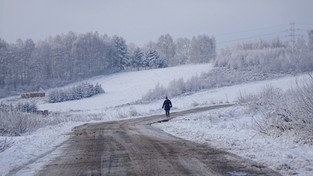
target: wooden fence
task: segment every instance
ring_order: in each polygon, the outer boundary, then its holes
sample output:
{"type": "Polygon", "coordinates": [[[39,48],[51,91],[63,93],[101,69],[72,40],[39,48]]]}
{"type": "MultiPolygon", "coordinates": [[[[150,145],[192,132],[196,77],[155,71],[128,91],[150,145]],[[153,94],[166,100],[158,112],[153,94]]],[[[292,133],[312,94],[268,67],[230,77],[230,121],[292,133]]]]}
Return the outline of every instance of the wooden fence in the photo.
{"type": "Polygon", "coordinates": [[[28,98],[41,97],[45,97],[45,93],[23,93],[25,94],[21,94],[21,98],[28,98]]]}

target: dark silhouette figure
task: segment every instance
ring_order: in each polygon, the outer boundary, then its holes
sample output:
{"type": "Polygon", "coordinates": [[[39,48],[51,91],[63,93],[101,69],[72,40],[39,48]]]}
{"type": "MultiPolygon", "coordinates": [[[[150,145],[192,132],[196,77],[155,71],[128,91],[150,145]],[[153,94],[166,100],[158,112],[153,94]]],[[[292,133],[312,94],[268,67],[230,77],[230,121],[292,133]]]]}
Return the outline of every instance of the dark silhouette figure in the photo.
{"type": "Polygon", "coordinates": [[[172,103],[171,102],[168,98],[167,96],[166,99],[163,104],[162,109],[164,108],[164,109],[166,113],[166,117],[169,117],[170,115],[170,111],[169,113],[171,106],[172,108],[172,103]]]}

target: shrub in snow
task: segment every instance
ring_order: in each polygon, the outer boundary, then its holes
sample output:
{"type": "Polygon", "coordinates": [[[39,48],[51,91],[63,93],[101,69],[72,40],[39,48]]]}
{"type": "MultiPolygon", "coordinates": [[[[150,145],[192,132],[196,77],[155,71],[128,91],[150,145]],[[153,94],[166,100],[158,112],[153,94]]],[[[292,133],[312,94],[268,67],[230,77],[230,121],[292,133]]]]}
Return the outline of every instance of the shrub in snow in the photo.
{"type": "Polygon", "coordinates": [[[14,111],[8,110],[10,111],[1,111],[0,114],[0,131],[1,135],[9,135],[18,136],[27,132],[31,132],[39,128],[40,126],[40,121],[32,114],[33,115],[28,114],[18,111],[14,111]]]}
{"type": "Polygon", "coordinates": [[[37,112],[37,105],[35,103],[31,103],[27,102],[28,103],[19,103],[17,107],[17,110],[20,111],[24,112],[33,113],[37,112]]]}
{"type": "Polygon", "coordinates": [[[224,68],[214,68],[211,72],[192,77],[188,80],[184,81],[183,79],[174,80],[169,83],[168,87],[165,88],[158,83],[155,88],[151,90],[145,95],[142,98],[143,101],[150,101],[158,99],[163,99],[165,95],[172,97],[181,95],[190,92],[195,92],[204,89],[208,89],[220,87],[225,86],[230,86],[232,85],[250,81],[262,80],[275,77],[281,77],[281,74],[275,74],[269,75],[253,71],[245,70],[236,70],[228,68],[222,67],[224,68]]]}
{"type": "Polygon", "coordinates": [[[0,153],[6,150],[7,148],[11,147],[12,144],[13,146],[13,142],[9,140],[6,138],[2,139],[0,139],[0,153]]]}
{"type": "Polygon", "coordinates": [[[49,103],[54,103],[68,101],[74,100],[78,100],[83,98],[87,98],[97,94],[104,93],[104,91],[102,87],[98,84],[94,85],[89,83],[81,83],[80,85],[74,86],[70,88],[64,89],[57,89],[50,91],[48,95],[48,99],[49,103]]]}
{"type": "Polygon", "coordinates": [[[186,92],[186,88],[185,86],[186,86],[183,79],[181,77],[180,79],[174,80],[169,83],[168,90],[168,94],[171,95],[178,95],[182,94],[186,92]]]}
{"type": "Polygon", "coordinates": [[[271,86],[267,86],[257,95],[250,99],[249,105],[251,111],[255,111],[262,112],[263,116],[257,119],[254,119],[254,123],[257,130],[263,133],[270,134],[279,135],[283,132],[287,130],[291,130],[293,128],[291,123],[292,115],[288,107],[287,101],[286,97],[281,89],[275,88],[271,86]]]}
{"type": "Polygon", "coordinates": [[[18,136],[32,133],[33,132],[42,127],[44,127],[50,125],[55,125],[60,123],[72,121],[73,122],[87,122],[93,120],[101,120],[103,119],[103,115],[85,115],[81,116],[77,115],[69,115],[53,114],[50,116],[46,116],[44,117],[40,115],[27,113],[19,111],[13,111],[9,109],[5,110],[7,111],[0,111],[0,136],[18,136]]]}
{"type": "Polygon", "coordinates": [[[313,143],[313,98],[313,78],[308,82],[304,83],[304,85],[299,86],[295,89],[284,92],[280,89],[269,86],[265,87],[260,93],[252,95],[241,95],[239,98],[239,103],[248,106],[251,114],[259,113],[263,114],[258,118],[253,118],[254,125],[257,131],[265,134],[279,136],[286,132],[291,132],[303,141],[309,142],[313,143]]]}
{"type": "MultiPolygon", "coordinates": [[[[251,103],[257,101],[258,97],[257,95],[253,94],[246,94],[242,92],[240,92],[240,94],[238,98],[238,102],[239,104],[243,104],[247,105],[247,104],[251,106],[251,103]]],[[[255,109],[256,109],[256,107],[252,108],[255,109]]]]}
{"type": "Polygon", "coordinates": [[[20,103],[16,105],[10,104],[9,105],[7,104],[1,103],[0,106],[0,112],[18,111],[23,112],[32,113],[37,112],[37,105],[34,103],[27,102],[25,103],[20,103]]]}
{"type": "Polygon", "coordinates": [[[139,114],[135,108],[130,108],[129,111],[129,115],[133,117],[136,116],[140,115],[139,114]]]}
{"type": "Polygon", "coordinates": [[[299,130],[303,131],[304,137],[311,140],[312,143],[313,141],[313,77],[310,73],[310,80],[306,81],[302,85],[298,85],[297,89],[295,90],[296,98],[296,102],[298,107],[296,113],[297,117],[295,121],[297,124],[298,130],[299,130]]]}
{"type": "Polygon", "coordinates": [[[163,86],[158,83],[154,89],[150,90],[149,91],[147,94],[142,97],[142,100],[147,101],[149,101],[157,99],[163,99],[166,94],[166,91],[163,86]]]}
{"type": "MultiPolygon", "coordinates": [[[[192,106],[195,107],[199,106],[199,103],[198,102],[194,102],[193,101],[192,106]]],[[[214,104],[213,102],[212,104],[214,104]]]]}

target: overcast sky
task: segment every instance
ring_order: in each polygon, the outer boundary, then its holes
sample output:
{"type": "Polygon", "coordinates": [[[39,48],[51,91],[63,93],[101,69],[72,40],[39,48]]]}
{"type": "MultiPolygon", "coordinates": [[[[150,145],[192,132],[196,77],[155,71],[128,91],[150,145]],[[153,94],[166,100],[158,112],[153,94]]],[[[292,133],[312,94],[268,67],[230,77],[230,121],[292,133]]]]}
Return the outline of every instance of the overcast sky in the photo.
{"type": "Polygon", "coordinates": [[[211,36],[215,36],[218,44],[224,45],[233,41],[238,41],[246,39],[277,35],[283,38],[288,36],[289,22],[295,22],[297,33],[304,33],[309,29],[313,29],[313,0],[48,0],[0,0],[0,37],[8,42],[15,42],[18,38],[25,39],[30,38],[35,41],[71,31],[78,33],[84,33],[98,30],[99,34],[118,35],[124,37],[128,43],[134,43],[140,46],[151,40],[156,41],[159,36],[163,34],[170,34],[175,40],[179,37],[185,37],[190,38],[197,35],[204,34],[211,36]]]}

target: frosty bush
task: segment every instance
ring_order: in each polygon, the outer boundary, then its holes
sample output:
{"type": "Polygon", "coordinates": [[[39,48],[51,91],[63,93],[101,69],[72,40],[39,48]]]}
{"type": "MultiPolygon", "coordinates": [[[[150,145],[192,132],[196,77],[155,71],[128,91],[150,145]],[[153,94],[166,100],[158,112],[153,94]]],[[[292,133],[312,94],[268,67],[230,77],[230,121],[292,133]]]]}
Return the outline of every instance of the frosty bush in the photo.
{"type": "Polygon", "coordinates": [[[20,103],[16,105],[11,104],[7,104],[1,103],[0,106],[0,111],[7,111],[5,112],[14,111],[18,111],[22,112],[33,113],[37,112],[37,105],[34,103],[28,102],[24,102],[26,103],[20,103]]]}
{"type": "Polygon", "coordinates": [[[40,120],[37,120],[43,116],[36,115],[37,109],[37,105],[34,103],[25,102],[27,103],[20,103],[16,105],[10,104],[3,104],[5,103],[0,104],[0,135],[18,136],[27,132],[30,132],[35,130],[39,128],[40,126],[40,120]]]}
{"type": "Polygon", "coordinates": [[[166,91],[164,87],[158,83],[154,89],[150,90],[149,91],[147,94],[142,97],[142,100],[147,101],[155,100],[156,99],[160,99],[164,98],[165,94],[166,96],[166,91]]]}
{"type": "Polygon", "coordinates": [[[139,114],[135,108],[130,108],[129,111],[129,115],[132,117],[140,115],[139,114]]]}
{"type": "MultiPolygon", "coordinates": [[[[243,104],[248,105],[246,104],[250,105],[252,103],[250,102],[254,102],[257,101],[258,97],[257,95],[253,94],[246,94],[242,92],[240,92],[240,94],[238,98],[238,102],[239,104],[243,104]]],[[[253,108],[253,109],[257,109],[255,108],[257,107],[253,108]]]]}
{"type": "Polygon", "coordinates": [[[187,89],[186,88],[186,84],[185,84],[183,79],[181,77],[180,79],[174,80],[169,83],[168,90],[168,94],[171,95],[179,95],[185,93],[187,89]]]}
{"type": "Polygon", "coordinates": [[[36,118],[34,114],[29,114],[18,111],[13,111],[9,110],[11,111],[1,111],[0,114],[0,135],[18,136],[27,132],[31,132],[39,128],[40,126],[40,121],[36,118]]]}
{"type": "Polygon", "coordinates": [[[190,92],[195,92],[200,90],[207,89],[216,88],[224,86],[229,86],[245,82],[260,80],[263,80],[271,78],[280,77],[285,74],[272,74],[270,75],[252,71],[242,70],[236,70],[229,68],[224,67],[220,67],[212,70],[211,72],[192,77],[188,80],[184,81],[181,77],[181,79],[174,80],[169,83],[168,87],[165,88],[158,83],[155,88],[151,90],[145,95],[142,98],[143,101],[150,101],[164,98],[165,95],[172,97],[181,95],[190,92]]]}
{"type": "Polygon", "coordinates": [[[68,101],[74,100],[78,100],[83,98],[87,98],[97,94],[104,93],[104,91],[102,87],[98,84],[94,85],[89,83],[82,83],[78,85],[70,88],[64,89],[56,89],[52,91],[48,94],[48,99],[49,103],[54,103],[68,101]]]}
{"type": "Polygon", "coordinates": [[[13,145],[13,143],[10,139],[9,141],[8,138],[3,138],[5,139],[0,139],[0,153],[4,151],[12,145],[13,145]]]}
{"type": "Polygon", "coordinates": [[[97,120],[102,120],[104,115],[103,114],[97,115],[98,114],[86,115],[77,115],[55,114],[51,114],[48,116],[44,116],[35,114],[27,113],[19,111],[13,111],[9,109],[5,111],[0,111],[0,136],[18,136],[28,134],[33,132],[40,128],[50,125],[54,125],[59,124],[65,122],[85,122],[97,120]]]}
{"type": "Polygon", "coordinates": [[[291,123],[293,117],[291,112],[289,109],[290,105],[287,102],[287,98],[281,89],[270,86],[266,86],[263,90],[252,99],[249,100],[253,101],[249,103],[250,111],[254,112],[258,111],[263,113],[262,118],[254,119],[254,123],[257,130],[263,133],[275,135],[281,135],[282,132],[289,130],[293,128],[291,123]]]}
{"type": "Polygon", "coordinates": [[[304,131],[303,136],[308,139],[310,139],[312,143],[313,141],[313,78],[312,74],[309,74],[310,78],[310,79],[301,84],[298,84],[298,88],[294,91],[296,95],[296,102],[298,106],[296,113],[297,117],[295,120],[296,125],[297,123],[298,130],[304,131]]]}
{"type": "Polygon", "coordinates": [[[259,113],[263,114],[257,118],[253,118],[254,126],[256,130],[260,132],[265,134],[279,136],[286,132],[291,132],[303,141],[309,142],[313,143],[313,100],[313,77],[309,82],[305,82],[303,85],[299,85],[296,89],[284,92],[280,89],[269,86],[265,87],[260,93],[251,95],[241,95],[238,102],[248,107],[251,114],[259,113]]]}
{"type": "Polygon", "coordinates": [[[30,113],[34,113],[37,112],[37,105],[35,103],[31,103],[27,102],[28,103],[19,103],[17,107],[18,111],[26,112],[30,113]]]}

